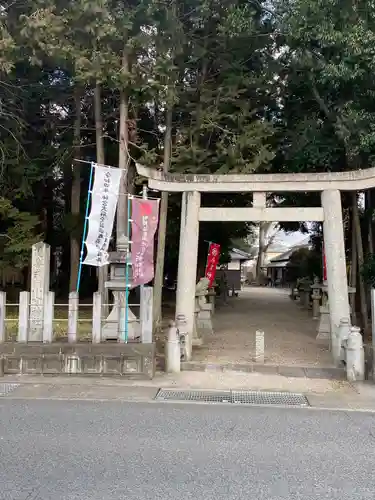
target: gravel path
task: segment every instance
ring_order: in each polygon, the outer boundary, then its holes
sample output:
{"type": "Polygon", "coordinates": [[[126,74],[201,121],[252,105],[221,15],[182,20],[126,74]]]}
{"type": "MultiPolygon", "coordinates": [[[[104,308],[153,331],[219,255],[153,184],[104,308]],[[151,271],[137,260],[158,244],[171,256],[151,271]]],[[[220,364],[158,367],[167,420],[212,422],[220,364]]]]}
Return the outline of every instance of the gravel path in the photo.
{"type": "Polygon", "coordinates": [[[291,301],[286,290],[264,287],[249,287],[241,291],[238,298],[230,298],[227,306],[222,306],[216,311],[213,319],[214,325],[214,335],[204,338],[204,346],[194,350],[194,361],[217,363],[248,363],[253,361],[255,346],[255,330],[263,330],[265,334],[265,363],[283,365],[330,367],[332,363],[328,346],[320,345],[316,342],[317,321],[312,320],[311,312],[300,308],[296,302],[291,301]]]}

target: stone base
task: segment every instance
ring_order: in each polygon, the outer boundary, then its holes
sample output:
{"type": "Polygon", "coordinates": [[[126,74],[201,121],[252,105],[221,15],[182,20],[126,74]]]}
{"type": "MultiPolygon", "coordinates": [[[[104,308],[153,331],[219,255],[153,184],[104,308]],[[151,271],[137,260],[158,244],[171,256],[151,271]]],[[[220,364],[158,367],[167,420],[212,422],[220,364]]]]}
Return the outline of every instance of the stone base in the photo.
{"type": "Polygon", "coordinates": [[[316,340],[323,343],[330,343],[331,334],[330,317],[329,311],[326,307],[322,306],[320,310],[321,315],[320,318],[316,340]]]}
{"type": "Polygon", "coordinates": [[[212,313],[213,315],[215,311],[215,302],[216,294],[213,290],[213,292],[209,291],[207,295],[208,303],[210,304],[212,313]]]}
{"type": "Polygon", "coordinates": [[[198,337],[194,337],[192,340],[192,345],[195,347],[199,347],[203,345],[203,341],[202,338],[198,337]]]}
{"type": "Polygon", "coordinates": [[[197,327],[200,333],[203,334],[213,334],[213,327],[211,317],[211,311],[209,310],[200,310],[197,317],[197,327]]]}
{"type": "MultiPolygon", "coordinates": [[[[119,308],[115,305],[112,309],[109,315],[105,321],[102,328],[102,340],[119,339],[119,329],[118,324],[119,312],[119,308]]],[[[132,340],[140,337],[140,326],[139,322],[133,312],[132,312],[128,306],[128,340],[132,340]]],[[[122,330],[125,331],[125,317],[124,319],[124,325],[122,325],[122,330]]]]}
{"type": "Polygon", "coordinates": [[[330,340],[331,338],[329,333],[318,333],[316,339],[317,343],[324,344],[324,345],[328,345],[330,344],[330,340]]]}
{"type": "Polygon", "coordinates": [[[120,343],[106,344],[82,343],[72,344],[62,343],[40,344],[29,344],[5,343],[0,345],[0,358],[4,375],[10,374],[51,375],[118,376],[126,378],[145,379],[152,379],[155,374],[155,344],[124,344],[120,343]]]}
{"type": "Polygon", "coordinates": [[[204,343],[201,337],[201,331],[199,327],[198,320],[198,309],[196,309],[195,312],[194,317],[193,332],[191,342],[191,346],[200,346],[204,343]]]}
{"type": "Polygon", "coordinates": [[[298,377],[318,379],[327,379],[346,380],[346,371],[341,367],[323,367],[276,365],[271,364],[245,363],[218,363],[196,362],[192,361],[188,362],[184,361],[181,364],[181,371],[211,372],[223,372],[225,373],[230,371],[252,373],[259,373],[269,375],[280,375],[286,377],[298,377]]]}

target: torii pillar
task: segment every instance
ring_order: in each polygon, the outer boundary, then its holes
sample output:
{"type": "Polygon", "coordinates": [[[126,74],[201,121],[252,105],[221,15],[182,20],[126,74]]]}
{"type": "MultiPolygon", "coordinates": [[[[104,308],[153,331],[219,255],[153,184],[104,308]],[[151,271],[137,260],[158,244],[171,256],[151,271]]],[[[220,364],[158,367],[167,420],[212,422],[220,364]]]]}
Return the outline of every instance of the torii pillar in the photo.
{"type": "Polygon", "coordinates": [[[331,348],[334,363],[340,365],[341,340],[338,335],[340,322],[341,319],[350,319],[350,312],[346,265],[344,235],[342,214],[341,197],[340,191],[335,189],[322,191],[321,199],[324,212],[324,220],[323,224],[324,236],[324,247],[326,262],[331,330],[331,348]]]}
{"type": "Polygon", "coordinates": [[[183,315],[186,320],[186,346],[187,360],[190,360],[192,355],[192,342],[194,326],[195,298],[196,277],[197,269],[199,226],[199,212],[201,204],[201,197],[200,192],[195,191],[183,193],[182,200],[181,217],[180,240],[178,267],[178,277],[176,299],[176,316],[183,315]]]}

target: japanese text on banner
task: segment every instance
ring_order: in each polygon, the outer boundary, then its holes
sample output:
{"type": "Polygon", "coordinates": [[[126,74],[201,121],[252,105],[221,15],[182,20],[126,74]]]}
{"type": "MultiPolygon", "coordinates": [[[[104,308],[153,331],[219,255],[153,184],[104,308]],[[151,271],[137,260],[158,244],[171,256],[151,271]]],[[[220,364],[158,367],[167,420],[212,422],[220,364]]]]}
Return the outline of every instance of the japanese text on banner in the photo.
{"type": "Polygon", "coordinates": [[[110,240],[112,233],[115,214],[118,200],[122,170],[117,168],[105,167],[96,165],[95,168],[94,182],[91,195],[91,208],[88,220],[89,227],[87,237],[85,242],[87,250],[87,254],[83,264],[94,266],[102,266],[108,263],[108,249],[110,240]]]}
{"type": "Polygon", "coordinates": [[[219,262],[220,254],[220,245],[215,243],[210,243],[207,261],[206,269],[205,273],[205,277],[209,279],[209,287],[211,287],[215,279],[216,274],[217,266],[219,262]]]}
{"type": "Polygon", "coordinates": [[[154,276],[154,238],[158,224],[159,208],[159,200],[146,200],[133,198],[132,203],[132,249],[131,253],[132,267],[132,285],[135,286],[146,284],[152,280],[154,276]]]}

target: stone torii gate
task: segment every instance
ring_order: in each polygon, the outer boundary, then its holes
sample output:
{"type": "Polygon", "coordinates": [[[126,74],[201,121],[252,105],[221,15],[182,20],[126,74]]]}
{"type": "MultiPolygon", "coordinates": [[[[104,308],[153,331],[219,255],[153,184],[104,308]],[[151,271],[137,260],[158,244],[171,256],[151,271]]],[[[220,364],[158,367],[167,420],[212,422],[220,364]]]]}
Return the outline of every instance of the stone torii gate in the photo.
{"type": "Polygon", "coordinates": [[[199,226],[200,221],[272,222],[285,221],[323,221],[324,243],[327,271],[328,293],[330,302],[331,348],[334,364],[339,364],[340,358],[341,342],[337,335],[341,318],[350,318],[341,199],[340,191],[352,191],[363,190],[375,187],[375,168],[349,172],[298,174],[243,174],[211,175],[171,174],[137,164],[138,174],[147,178],[149,187],[153,190],[182,193],[182,201],[177,293],[176,298],[176,315],[182,314],[186,317],[187,327],[187,356],[191,359],[194,312],[199,226]],[[321,192],[321,207],[266,208],[266,194],[273,192],[321,192]],[[253,206],[236,208],[208,207],[201,207],[201,192],[240,193],[253,192],[253,206]]]}

